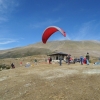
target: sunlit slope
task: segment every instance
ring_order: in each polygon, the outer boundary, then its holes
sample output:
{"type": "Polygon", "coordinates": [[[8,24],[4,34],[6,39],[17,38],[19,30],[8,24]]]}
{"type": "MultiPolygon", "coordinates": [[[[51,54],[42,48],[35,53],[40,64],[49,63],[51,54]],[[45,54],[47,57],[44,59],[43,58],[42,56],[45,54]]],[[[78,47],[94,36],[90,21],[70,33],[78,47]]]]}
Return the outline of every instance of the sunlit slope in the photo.
{"type": "Polygon", "coordinates": [[[45,48],[49,49],[53,52],[63,52],[77,56],[83,55],[83,56],[88,52],[93,56],[100,56],[100,42],[96,41],[71,41],[65,40],[63,41],[56,41],[48,42],[45,44],[41,43],[37,43],[33,45],[30,45],[30,47],[33,46],[34,47],[41,48],[45,48]]]}
{"type": "Polygon", "coordinates": [[[53,52],[64,52],[70,54],[74,56],[78,56],[82,55],[85,56],[87,52],[89,52],[91,56],[99,57],[100,55],[100,42],[98,41],[74,41],[65,40],[61,41],[50,41],[45,44],[44,44],[41,42],[33,44],[31,44],[27,46],[15,48],[7,50],[4,50],[0,51],[0,57],[2,56],[6,57],[11,55],[15,55],[16,56],[10,56],[13,57],[17,57],[16,55],[20,55],[18,57],[23,56],[29,56],[33,55],[46,54],[46,55],[53,52]]]}

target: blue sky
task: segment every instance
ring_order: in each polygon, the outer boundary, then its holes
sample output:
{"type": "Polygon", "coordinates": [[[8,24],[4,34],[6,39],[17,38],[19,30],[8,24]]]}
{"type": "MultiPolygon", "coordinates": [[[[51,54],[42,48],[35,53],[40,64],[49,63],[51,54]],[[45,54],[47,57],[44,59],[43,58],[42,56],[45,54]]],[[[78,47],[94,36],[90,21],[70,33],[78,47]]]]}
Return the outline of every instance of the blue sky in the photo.
{"type": "Polygon", "coordinates": [[[42,35],[44,30],[49,26],[57,26],[63,29],[67,34],[66,38],[62,36],[61,33],[57,32],[50,37],[48,41],[59,40],[73,40],[77,41],[84,40],[95,40],[100,41],[100,0],[0,0],[0,50],[18,47],[25,46],[39,42],[43,41],[42,40],[42,35]]]}

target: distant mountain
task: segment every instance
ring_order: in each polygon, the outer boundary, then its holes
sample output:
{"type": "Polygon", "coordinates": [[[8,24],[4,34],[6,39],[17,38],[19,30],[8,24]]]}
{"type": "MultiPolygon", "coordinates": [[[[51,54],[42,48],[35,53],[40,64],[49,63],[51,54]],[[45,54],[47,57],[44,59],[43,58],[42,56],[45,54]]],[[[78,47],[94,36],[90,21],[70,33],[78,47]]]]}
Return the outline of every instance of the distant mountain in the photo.
{"type": "Polygon", "coordinates": [[[73,56],[78,56],[82,55],[85,56],[88,51],[90,55],[94,57],[100,57],[100,41],[76,41],[64,40],[62,41],[52,41],[48,42],[45,44],[44,44],[41,42],[37,43],[22,47],[16,48],[5,50],[0,50],[0,58],[11,58],[22,57],[34,55],[45,55],[50,54],[54,52],[63,52],[69,54],[71,54],[73,56]]]}

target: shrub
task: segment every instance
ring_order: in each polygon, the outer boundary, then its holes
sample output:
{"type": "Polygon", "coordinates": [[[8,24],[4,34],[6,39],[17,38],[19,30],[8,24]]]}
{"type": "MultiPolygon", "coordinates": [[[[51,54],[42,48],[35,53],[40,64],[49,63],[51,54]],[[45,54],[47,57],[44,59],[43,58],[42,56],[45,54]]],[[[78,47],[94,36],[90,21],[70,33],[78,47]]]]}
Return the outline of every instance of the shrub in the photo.
{"type": "Polygon", "coordinates": [[[0,71],[2,71],[2,68],[0,68],[0,71]]]}
{"type": "Polygon", "coordinates": [[[2,67],[2,65],[0,65],[0,70],[2,67]]]}
{"type": "Polygon", "coordinates": [[[8,65],[2,64],[0,66],[0,71],[3,69],[8,69],[12,68],[8,65]]]}
{"type": "Polygon", "coordinates": [[[4,63],[2,66],[2,69],[5,69],[6,67],[6,65],[4,63]]]}
{"type": "Polygon", "coordinates": [[[11,67],[8,65],[6,65],[6,69],[10,69],[11,67]]]}

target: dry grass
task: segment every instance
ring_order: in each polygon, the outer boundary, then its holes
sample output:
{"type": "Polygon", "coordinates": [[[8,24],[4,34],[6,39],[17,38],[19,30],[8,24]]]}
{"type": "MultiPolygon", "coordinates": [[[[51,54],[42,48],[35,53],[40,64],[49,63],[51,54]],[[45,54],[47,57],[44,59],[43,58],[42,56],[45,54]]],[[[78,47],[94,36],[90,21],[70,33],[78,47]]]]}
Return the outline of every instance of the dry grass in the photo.
{"type": "Polygon", "coordinates": [[[28,67],[16,65],[16,68],[14,69],[0,71],[0,100],[99,100],[100,98],[100,66],[93,66],[93,64],[87,65],[81,65],[78,63],[69,65],[65,64],[63,64],[60,67],[58,63],[54,64],[47,64],[43,62],[39,63],[37,64],[39,65],[35,65],[28,67]]]}
{"type": "Polygon", "coordinates": [[[13,57],[19,57],[32,55],[45,54],[49,54],[49,53],[57,51],[58,52],[64,52],[68,54],[70,54],[74,56],[80,57],[81,55],[85,56],[87,52],[89,52],[91,56],[96,57],[100,57],[100,42],[92,41],[71,41],[66,40],[62,41],[55,41],[49,42],[49,41],[45,44],[44,44],[41,42],[34,44],[18,48],[8,49],[10,50],[4,50],[0,51],[0,58],[1,57],[8,57],[6,56],[13,57]],[[1,54],[2,54],[4,55],[1,56],[1,54]]]}
{"type": "Polygon", "coordinates": [[[2,51],[0,52],[1,54],[13,51],[14,55],[16,52],[23,54],[22,53],[31,50],[36,47],[40,49],[40,52],[42,52],[40,48],[47,48],[42,51],[50,49],[50,51],[55,51],[55,50],[64,52],[69,53],[73,56],[77,56],[79,57],[81,55],[85,56],[87,52],[87,50],[90,54],[90,58],[92,62],[90,65],[80,65],[80,63],[72,64],[68,65],[64,63],[60,67],[58,63],[48,64],[43,60],[47,57],[44,55],[32,56],[21,58],[14,58],[2,59],[0,60],[0,64],[5,64],[9,65],[13,62],[16,68],[14,69],[4,70],[0,71],[0,100],[99,100],[100,98],[100,66],[94,66],[93,64],[98,58],[100,54],[100,43],[88,41],[80,41],[82,42],[76,41],[56,41],[52,42],[48,42],[45,46],[41,43],[39,43],[21,48],[17,48],[6,51],[2,51]],[[38,59],[38,65],[35,65],[33,60],[36,59],[34,58],[38,59]],[[25,67],[26,62],[30,62],[31,66],[29,67],[25,67]],[[20,62],[22,62],[22,65],[20,65],[20,62]]]}

